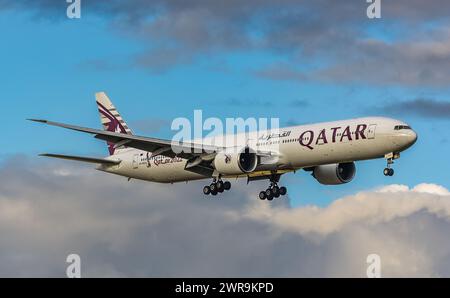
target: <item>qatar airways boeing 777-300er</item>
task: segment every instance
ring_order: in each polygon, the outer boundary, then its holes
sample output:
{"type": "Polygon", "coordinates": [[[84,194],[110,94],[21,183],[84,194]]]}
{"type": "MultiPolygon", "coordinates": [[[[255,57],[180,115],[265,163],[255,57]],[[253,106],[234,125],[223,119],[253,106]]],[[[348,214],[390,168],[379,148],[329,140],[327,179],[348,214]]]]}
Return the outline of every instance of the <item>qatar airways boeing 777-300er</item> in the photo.
{"type": "Polygon", "coordinates": [[[176,142],[168,140],[138,136],[134,135],[104,92],[95,94],[103,130],[93,129],[43,120],[30,119],[30,120],[90,134],[107,142],[110,155],[105,158],[97,158],[51,154],[41,154],[44,156],[98,164],[98,170],[126,177],[162,183],[172,183],[203,179],[212,179],[212,183],[202,188],[205,195],[215,195],[231,188],[231,183],[223,179],[246,178],[250,181],[266,179],[270,182],[270,186],[258,194],[261,200],[272,200],[286,194],[287,189],[278,185],[281,176],[286,173],[301,170],[309,171],[318,182],[325,185],[336,185],[350,182],[356,174],[355,161],[382,158],[387,159],[387,165],[383,172],[385,176],[391,176],[395,173],[391,166],[401,153],[417,141],[417,135],[408,124],[398,120],[382,117],[369,117],[280,128],[276,130],[263,130],[205,138],[198,140],[176,142]]]}

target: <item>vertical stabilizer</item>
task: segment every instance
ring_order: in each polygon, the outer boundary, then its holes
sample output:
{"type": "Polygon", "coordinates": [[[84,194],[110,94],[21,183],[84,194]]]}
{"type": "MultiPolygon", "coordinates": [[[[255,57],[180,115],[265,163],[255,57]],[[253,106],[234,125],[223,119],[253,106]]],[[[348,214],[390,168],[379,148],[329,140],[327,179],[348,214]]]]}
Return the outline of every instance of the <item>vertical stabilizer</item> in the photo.
{"type": "MultiPolygon", "coordinates": [[[[116,132],[126,134],[132,134],[131,130],[121,116],[111,101],[108,97],[104,92],[96,93],[96,100],[100,116],[101,123],[105,131],[116,132]]],[[[114,143],[108,142],[108,148],[110,155],[114,154],[116,149],[120,149],[121,148],[116,148],[114,143]]]]}

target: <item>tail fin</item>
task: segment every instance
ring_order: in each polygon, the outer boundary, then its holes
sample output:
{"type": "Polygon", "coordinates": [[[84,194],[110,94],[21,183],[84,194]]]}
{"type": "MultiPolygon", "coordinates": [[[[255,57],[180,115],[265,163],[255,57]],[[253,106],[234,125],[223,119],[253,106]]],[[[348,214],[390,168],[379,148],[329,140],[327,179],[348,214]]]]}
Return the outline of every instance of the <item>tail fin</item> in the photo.
{"type": "MultiPolygon", "coordinates": [[[[104,92],[96,93],[96,100],[98,108],[100,115],[100,119],[104,130],[109,131],[132,135],[133,134],[131,130],[122,118],[117,110],[108,97],[104,92]]],[[[115,144],[108,142],[108,147],[110,155],[113,155],[116,149],[115,144]]]]}

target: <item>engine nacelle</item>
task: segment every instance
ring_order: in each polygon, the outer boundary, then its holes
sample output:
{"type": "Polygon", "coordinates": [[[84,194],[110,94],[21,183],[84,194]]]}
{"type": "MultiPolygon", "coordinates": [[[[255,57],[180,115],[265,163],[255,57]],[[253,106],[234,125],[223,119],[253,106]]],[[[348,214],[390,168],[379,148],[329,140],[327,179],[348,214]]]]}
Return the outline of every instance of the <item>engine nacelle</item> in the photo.
{"type": "Polygon", "coordinates": [[[314,168],[313,173],[314,178],[320,183],[326,185],[334,185],[347,183],[353,180],[356,172],[356,168],[354,162],[350,162],[348,163],[344,163],[324,165],[318,166],[314,168]]]}
{"type": "Polygon", "coordinates": [[[219,152],[216,156],[214,160],[214,166],[217,171],[221,174],[230,175],[236,175],[253,172],[256,168],[258,164],[258,158],[257,154],[247,147],[240,150],[241,151],[236,150],[228,152],[219,152]]]}

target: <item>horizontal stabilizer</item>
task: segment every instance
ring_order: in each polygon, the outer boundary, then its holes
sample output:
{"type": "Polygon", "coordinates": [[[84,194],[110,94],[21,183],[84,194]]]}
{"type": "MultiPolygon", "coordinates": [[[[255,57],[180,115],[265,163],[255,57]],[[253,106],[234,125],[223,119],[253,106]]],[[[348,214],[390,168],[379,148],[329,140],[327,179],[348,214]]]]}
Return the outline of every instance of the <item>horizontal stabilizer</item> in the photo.
{"type": "Polygon", "coordinates": [[[121,161],[115,160],[111,160],[99,158],[82,157],[78,156],[73,156],[54,154],[40,154],[39,156],[55,158],[63,159],[68,160],[84,162],[91,163],[109,165],[115,165],[120,164],[121,161]]]}

